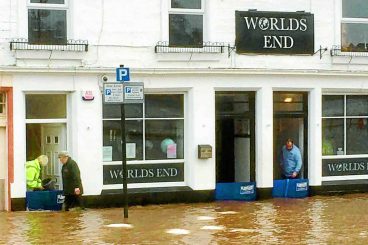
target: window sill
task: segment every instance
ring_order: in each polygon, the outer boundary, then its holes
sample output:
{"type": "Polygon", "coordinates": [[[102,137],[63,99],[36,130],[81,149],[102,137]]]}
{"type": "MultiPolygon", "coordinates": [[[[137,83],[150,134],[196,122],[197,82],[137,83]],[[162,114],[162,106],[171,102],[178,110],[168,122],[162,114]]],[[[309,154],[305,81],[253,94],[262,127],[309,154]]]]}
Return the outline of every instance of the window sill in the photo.
{"type": "Polygon", "coordinates": [[[27,39],[21,38],[19,39],[13,39],[10,43],[10,50],[35,50],[40,51],[38,50],[49,51],[71,52],[87,52],[88,50],[88,41],[84,40],[68,40],[66,44],[59,45],[55,44],[30,44],[27,39]]]}

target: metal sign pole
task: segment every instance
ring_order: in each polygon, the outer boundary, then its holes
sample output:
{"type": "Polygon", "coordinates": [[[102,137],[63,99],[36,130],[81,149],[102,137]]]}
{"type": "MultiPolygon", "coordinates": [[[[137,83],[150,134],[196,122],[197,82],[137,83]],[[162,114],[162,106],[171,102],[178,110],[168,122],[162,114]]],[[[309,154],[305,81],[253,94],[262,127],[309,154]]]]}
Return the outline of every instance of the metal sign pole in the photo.
{"type": "Polygon", "coordinates": [[[125,124],[125,108],[124,104],[121,104],[121,136],[122,142],[121,140],[122,148],[122,157],[123,177],[123,186],[124,206],[124,218],[128,218],[128,202],[127,183],[127,172],[126,153],[126,143],[125,124]]]}

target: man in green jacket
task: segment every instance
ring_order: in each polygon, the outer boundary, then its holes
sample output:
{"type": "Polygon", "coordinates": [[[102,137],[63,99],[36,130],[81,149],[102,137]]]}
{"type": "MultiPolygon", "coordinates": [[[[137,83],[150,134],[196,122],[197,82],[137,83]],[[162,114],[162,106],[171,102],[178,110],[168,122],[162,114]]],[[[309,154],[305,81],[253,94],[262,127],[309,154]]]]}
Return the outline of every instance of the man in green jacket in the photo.
{"type": "Polygon", "coordinates": [[[84,209],[82,198],[83,191],[82,180],[81,182],[80,172],[79,168],[77,164],[70,156],[68,152],[63,151],[58,154],[59,161],[62,165],[62,173],[63,191],[65,198],[64,204],[65,206],[65,211],[69,211],[70,208],[79,207],[84,209]]]}
{"type": "Polygon", "coordinates": [[[43,189],[42,184],[41,168],[47,165],[48,161],[48,157],[45,155],[40,155],[40,156],[36,158],[37,159],[31,161],[27,161],[25,166],[26,168],[26,179],[27,189],[28,191],[41,190],[43,189]]]}

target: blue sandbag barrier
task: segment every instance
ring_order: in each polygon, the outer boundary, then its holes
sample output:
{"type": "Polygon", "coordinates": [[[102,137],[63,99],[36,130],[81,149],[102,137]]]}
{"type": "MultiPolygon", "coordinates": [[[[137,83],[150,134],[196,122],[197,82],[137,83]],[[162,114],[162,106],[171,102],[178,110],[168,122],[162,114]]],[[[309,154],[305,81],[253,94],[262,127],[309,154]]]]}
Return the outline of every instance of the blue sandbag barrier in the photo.
{"type": "Polygon", "coordinates": [[[272,192],[272,196],[274,197],[289,198],[303,198],[308,196],[309,192],[309,183],[308,179],[286,179],[284,180],[274,180],[273,184],[274,184],[272,192]]]}
{"type": "Polygon", "coordinates": [[[62,209],[62,205],[64,202],[65,197],[63,196],[62,191],[58,190],[49,190],[45,191],[27,191],[26,194],[26,207],[28,211],[45,210],[58,211],[62,209]]]}
{"type": "Polygon", "coordinates": [[[215,197],[216,200],[237,200],[252,201],[256,199],[256,189],[255,182],[233,182],[229,183],[218,183],[216,184],[215,197]]]}

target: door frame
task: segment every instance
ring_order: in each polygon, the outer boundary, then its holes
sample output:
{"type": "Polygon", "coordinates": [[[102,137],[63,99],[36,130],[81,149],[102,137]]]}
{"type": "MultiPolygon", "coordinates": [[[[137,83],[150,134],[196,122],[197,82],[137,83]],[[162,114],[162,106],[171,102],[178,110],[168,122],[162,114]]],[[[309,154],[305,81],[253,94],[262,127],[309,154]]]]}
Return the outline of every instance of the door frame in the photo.
{"type": "MultiPolygon", "coordinates": [[[[275,112],[275,110],[273,110],[273,120],[281,118],[299,118],[303,119],[303,128],[304,126],[303,133],[303,163],[302,170],[303,168],[304,177],[303,178],[307,179],[308,177],[308,156],[309,152],[308,145],[308,138],[309,134],[308,130],[309,110],[308,112],[309,98],[309,92],[303,91],[274,91],[273,94],[276,92],[277,93],[299,94],[303,95],[303,110],[301,113],[300,111],[294,112],[275,112]]],[[[275,143],[274,128],[273,130],[273,145],[274,143],[273,150],[274,155],[275,153],[275,143]]],[[[278,166],[278,163],[273,162],[273,167],[278,166]]],[[[274,104],[274,98],[273,100],[273,106],[274,104]]],[[[275,179],[275,176],[272,177],[275,179]]]]}
{"type": "MultiPolygon", "coordinates": [[[[250,171],[250,182],[255,182],[256,176],[256,163],[255,148],[256,150],[255,141],[256,143],[255,133],[256,129],[255,128],[255,120],[256,122],[255,113],[256,108],[255,105],[256,91],[231,91],[227,90],[225,91],[215,91],[215,143],[217,147],[217,143],[218,139],[216,136],[217,136],[217,126],[218,128],[217,122],[221,117],[221,115],[218,115],[218,111],[216,107],[216,95],[219,94],[247,94],[249,99],[249,111],[245,112],[244,115],[243,119],[249,119],[250,123],[250,167],[249,165],[250,171]]],[[[217,150],[216,148],[215,154],[216,160],[215,158],[216,165],[215,169],[216,173],[215,175],[217,176],[217,150]]],[[[230,118],[236,119],[238,117],[234,116],[230,118]]],[[[218,183],[217,177],[216,178],[216,183],[218,183]]]]}

